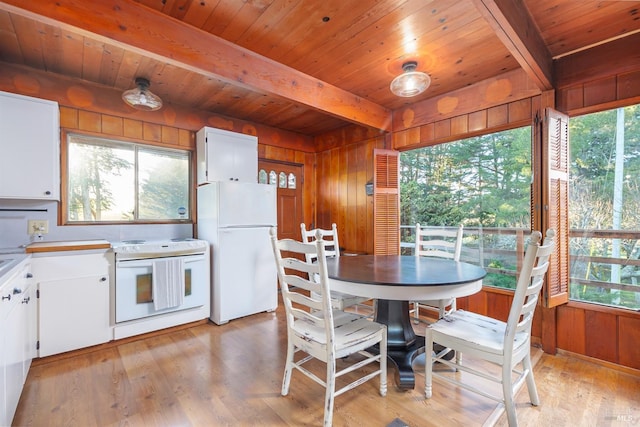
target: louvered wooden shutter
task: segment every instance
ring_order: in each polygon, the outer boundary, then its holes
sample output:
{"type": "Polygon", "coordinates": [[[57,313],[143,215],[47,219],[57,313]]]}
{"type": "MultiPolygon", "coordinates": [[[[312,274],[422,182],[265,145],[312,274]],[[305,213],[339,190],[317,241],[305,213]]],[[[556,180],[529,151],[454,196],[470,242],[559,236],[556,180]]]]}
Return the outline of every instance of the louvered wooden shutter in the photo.
{"type": "Polygon", "coordinates": [[[399,186],[399,152],[391,150],[374,149],[374,255],[398,255],[400,251],[399,186]]]}
{"type": "Polygon", "coordinates": [[[543,151],[543,173],[547,174],[543,182],[542,194],[544,210],[542,223],[544,227],[543,232],[548,228],[553,228],[556,232],[556,247],[552,256],[543,293],[545,307],[553,307],[568,302],[569,288],[569,231],[568,212],[569,160],[569,147],[568,116],[552,109],[547,107],[543,129],[543,151]]]}

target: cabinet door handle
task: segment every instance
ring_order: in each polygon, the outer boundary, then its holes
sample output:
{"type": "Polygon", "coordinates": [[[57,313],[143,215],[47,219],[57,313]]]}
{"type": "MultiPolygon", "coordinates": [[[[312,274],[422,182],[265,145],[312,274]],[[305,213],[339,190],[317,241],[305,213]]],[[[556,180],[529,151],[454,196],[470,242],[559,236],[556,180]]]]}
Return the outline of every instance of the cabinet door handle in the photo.
{"type": "Polygon", "coordinates": [[[46,192],[45,190],[45,195],[51,195],[51,191],[47,190],[46,192]]]}
{"type": "Polygon", "coordinates": [[[108,279],[105,277],[101,277],[100,280],[102,282],[104,282],[108,279]]]}
{"type": "Polygon", "coordinates": [[[9,302],[11,298],[11,294],[7,294],[6,296],[2,296],[2,300],[9,300],[9,302]]]}
{"type": "Polygon", "coordinates": [[[19,288],[14,288],[13,291],[14,296],[16,294],[21,294],[23,291],[19,288]]]}
{"type": "Polygon", "coordinates": [[[27,273],[26,276],[26,278],[31,278],[33,277],[32,273],[27,273]]]}
{"type": "Polygon", "coordinates": [[[22,302],[22,304],[28,304],[30,301],[30,297],[25,297],[22,302]]]}

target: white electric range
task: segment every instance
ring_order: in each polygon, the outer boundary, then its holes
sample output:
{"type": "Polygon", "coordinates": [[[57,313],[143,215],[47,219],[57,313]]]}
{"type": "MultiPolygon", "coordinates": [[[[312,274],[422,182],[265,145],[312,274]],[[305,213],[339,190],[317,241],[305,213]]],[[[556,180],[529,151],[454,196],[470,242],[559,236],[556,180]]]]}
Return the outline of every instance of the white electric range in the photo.
{"type": "Polygon", "coordinates": [[[121,338],[207,318],[210,314],[210,271],[209,242],[202,240],[186,238],[169,240],[129,240],[111,243],[115,257],[114,325],[114,338],[121,338]]]}

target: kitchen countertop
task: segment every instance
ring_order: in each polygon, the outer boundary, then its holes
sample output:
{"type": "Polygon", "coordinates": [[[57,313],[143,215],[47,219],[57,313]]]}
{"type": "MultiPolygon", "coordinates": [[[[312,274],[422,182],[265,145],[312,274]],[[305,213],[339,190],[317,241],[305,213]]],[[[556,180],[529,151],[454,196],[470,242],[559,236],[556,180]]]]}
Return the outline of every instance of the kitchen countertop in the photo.
{"type": "Polygon", "coordinates": [[[22,254],[26,253],[25,250],[25,245],[22,246],[18,247],[16,247],[0,248],[0,255],[13,254],[22,254]]]}
{"type": "Polygon", "coordinates": [[[26,246],[25,251],[27,254],[34,253],[48,252],[69,251],[100,249],[107,249],[111,248],[111,243],[108,241],[99,239],[97,240],[86,240],[64,241],[48,241],[34,242],[26,246]]]}
{"type": "Polygon", "coordinates": [[[10,272],[23,261],[29,256],[24,253],[14,253],[12,254],[0,254],[0,286],[4,285],[4,277],[7,276],[8,278],[10,272]]]}
{"type": "Polygon", "coordinates": [[[95,240],[54,241],[32,242],[25,247],[15,248],[7,248],[0,251],[0,285],[3,285],[3,279],[9,276],[12,271],[23,261],[28,258],[31,254],[36,253],[88,250],[103,249],[107,249],[111,248],[111,243],[105,240],[99,239],[95,240]]]}

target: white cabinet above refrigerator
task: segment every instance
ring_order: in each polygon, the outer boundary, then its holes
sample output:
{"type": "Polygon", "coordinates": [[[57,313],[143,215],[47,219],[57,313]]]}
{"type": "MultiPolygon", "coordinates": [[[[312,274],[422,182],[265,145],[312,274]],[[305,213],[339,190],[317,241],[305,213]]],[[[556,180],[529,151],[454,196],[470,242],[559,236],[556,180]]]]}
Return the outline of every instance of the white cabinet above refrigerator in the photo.
{"type": "Polygon", "coordinates": [[[258,145],[256,136],[249,135],[208,127],[204,127],[197,132],[196,136],[197,158],[197,175],[198,185],[210,182],[224,182],[229,181],[248,182],[257,183],[258,145]]]}

